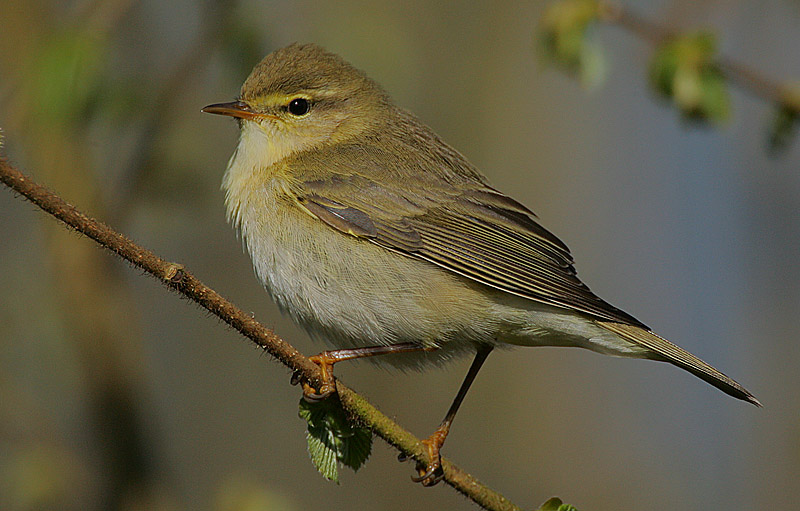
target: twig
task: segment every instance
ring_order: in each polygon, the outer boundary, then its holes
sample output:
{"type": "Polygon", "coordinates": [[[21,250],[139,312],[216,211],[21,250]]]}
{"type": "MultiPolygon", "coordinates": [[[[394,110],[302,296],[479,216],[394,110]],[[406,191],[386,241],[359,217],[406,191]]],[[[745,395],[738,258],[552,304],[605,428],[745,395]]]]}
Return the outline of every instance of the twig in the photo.
{"type": "MultiPolygon", "coordinates": [[[[743,64],[721,55],[715,62],[717,67],[730,81],[746,91],[800,114],[800,94],[789,87],[769,79],[743,64]]],[[[605,0],[598,0],[598,17],[601,21],[619,26],[626,29],[655,46],[659,45],[672,38],[676,37],[676,32],[655,22],[641,17],[618,3],[605,0]]]]}
{"type": "MultiPolygon", "coordinates": [[[[24,175],[0,155],[0,181],[73,229],[79,231],[132,264],[159,279],[169,287],[199,304],[231,326],[293,371],[300,374],[313,385],[322,384],[318,367],[285,341],[213,290],[206,286],[179,264],[166,261],[148,250],[141,247],[103,223],[89,217],[53,193],[24,175]]],[[[343,406],[353,417],[406,456],[427,464],[429,460],[420,440],[379,411],[364,398],[337,380],[337,390],[343,406]]],[[[442,458],[445,482],[486,510],[495,511],[521,511],[517,506],[446,459],[442,458]]]]}

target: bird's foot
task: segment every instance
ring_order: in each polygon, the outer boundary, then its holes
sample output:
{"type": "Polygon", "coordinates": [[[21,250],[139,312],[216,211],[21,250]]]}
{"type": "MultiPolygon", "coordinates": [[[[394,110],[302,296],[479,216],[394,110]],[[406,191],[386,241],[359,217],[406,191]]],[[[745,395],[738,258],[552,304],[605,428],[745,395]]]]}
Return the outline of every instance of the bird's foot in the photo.
{"type": "Polygon", "coordinates": [[[441,464],[440,450],[444,442],[447,435],[447,431],[440,428],[428,438],[421,442],[426,448],[429,460],[428,464],[418,463],[417,468],[420,476],[412,477],[412,481],[420,483],[424,486],[429,487],[436,485],[443,479],[444,473],[441,464]]]}
{"type": "Polygon", "coordinates": [[[317,390],[305,380],[299,372],[295,372],[292,377],[291,382],[293,385],[302,382],[303,392],[303,397],[306,401],[313,402],[317,402],[327,398],[336,391],[335,383],[335,379],[333,375],[333,365],[340,359],[330,356],[330,352],[323,352],[319,354],[308,358],[309,360],[319,366],[322,377],[322,383],[317,390]]]}

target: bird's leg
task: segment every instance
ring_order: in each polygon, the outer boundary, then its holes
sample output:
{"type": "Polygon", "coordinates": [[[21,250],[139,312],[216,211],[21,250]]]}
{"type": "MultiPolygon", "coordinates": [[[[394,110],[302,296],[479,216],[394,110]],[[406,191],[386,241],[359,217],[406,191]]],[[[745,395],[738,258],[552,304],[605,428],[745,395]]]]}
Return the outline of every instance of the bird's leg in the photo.
{"type": "Polygon", "coordinates": [[[435,432],[428,438],[422,441],[427,451],[429,462],[426,466],[418,462],[417,468],[420,475],[411,479],[415,482],[419,482],[426,486],[432,486],[438,483],[444,475],[441,465],[440,450],[449,432],[450,427],[459,408],[465,396],[484,362],[494,347],[490,345],[480,345],[474,360],[451,406],[442,422],[435,432]]]}
{"type": "MultiPolygon", "coordinates": [[[[324,351],[308,359],[318,365],[322,374],[323,383],[317,391],[311,385],[304,381],[303,386],[304,399],[311,401],[316,401],[329,397],[335,390],[335,383],[333,373],[333,364],[342,361],[394,353],[422,351],[433,351],[439,348],[432,346],[425,346],[415,343],[410,342],[386,345],[328,351],[324,351]]],[[[291,380],[294,385],[300,380],[295,374],[291,380]]]]}

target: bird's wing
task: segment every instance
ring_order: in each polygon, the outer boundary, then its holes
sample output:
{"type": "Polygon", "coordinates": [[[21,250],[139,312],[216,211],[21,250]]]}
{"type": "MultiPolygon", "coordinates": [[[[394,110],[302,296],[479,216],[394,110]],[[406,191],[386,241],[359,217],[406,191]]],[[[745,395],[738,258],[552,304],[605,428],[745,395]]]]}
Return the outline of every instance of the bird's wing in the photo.
{"type": "Polygon", "coordinates": [[[465,277],[500,290],[535,301],[587,314],[599,326],[635,344],[648,349],[654,359],[667,361],[685,369],[731,395],[760,406],[759,402],[739,384],[690,353],[660,337],[636,319],[602,300],[578,279],[569,250],[565,244],[539,224],[534,213],[519,203],[489,186],[478,173],[454,172],[448,174],[420,173],[387,179],[381,172],[392,172],[391,166],[375,155],[364,159],[355,154],[346,163],[329,169],[325,179],[304,179],[295,172],[297,200],[310,213],[337,230],[411,257],[422,259],[465,277]],[[381,185],[387,182],[402,182],[402,187],[381,185]]]}
{"type": "Polygon", "coordinates": [[[757,399],[738,383],[692,354],[662,338],[631,316],[594,295],[577,277],[567,246],[537,223],[533,214],[523,206],[497,191],[487,188],[455,194],[435,207],[420,208],[412,195],[387,190],[361,177],[352,176],[349,182],[306,183],[306,193],[298,199],[308,211],[335,229],[412,257],[420,258],[483,284],[532,300],[588,314],[597,325],[633,343],[649,350],[653,359],[668,361],[692,373],[728,394],[761,406],[757,399]]]}
{"type": "Polygon", "coordinates": [[[402,189],[388,188],[368,176],[367,172],[339,172],[323,180],[298,181],[297,190],[298,200],[309,212],[332,227],[346,234],[367,239],[376,244],[412,257],[420,258],[480,283],[532,300],[585,313],[597,319],[645,327],[641,322],[597,297],[578,279],[568,247],[538,223],[534,214],[518,202],[480,182],[454,184],[432,176],[418,176],[410,182],[406,178],[402,189]]]}

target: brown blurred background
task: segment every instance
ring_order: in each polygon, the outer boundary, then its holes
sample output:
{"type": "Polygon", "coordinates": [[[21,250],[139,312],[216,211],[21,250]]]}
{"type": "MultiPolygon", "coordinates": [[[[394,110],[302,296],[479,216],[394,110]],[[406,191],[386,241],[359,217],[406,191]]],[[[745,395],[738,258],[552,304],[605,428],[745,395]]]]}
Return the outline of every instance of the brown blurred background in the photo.
{"type": "MultiPolygon", "coordinates": [[[[692,128],[656,100],[644,84],[649,47],[629,34],[606,26],[595,33],[610,59],[606,84],[589,94],[570,78],[540,65],[532,40],[545,2],[176,2],[4,0],[0,14],[0,120],[8,154],[20,167],[67,199],[168,259],[187,265],[195,274],[309,354],[321,350],[278,313],[256,281],[248,258],[225,218],[219,182],[237,138],[235,122],[198,112],[206,104],[233,99],[250,69],[264,54],[294,41],[318,42],[365,70],[476,164],[495,185],[529,206],[572,248],[580,274],[595,292],[745,384],[766,406],[760,410],[732,399],[686,373],[665,364],[609,358],[578,350],[520,349],[492,354],[464,405],[444,450],[449,457],[526,509],[556,494],[582,511],[606,509],[790,509],[800,501],[800,342],[800,142],[776,158],[764,148],[770,107],[756,98],[734,91],[734,119],[720,130],[692,128]]],[[[370,460],[359,473],[345,472],[338,486],[321,479],[307,458],[304,424],[297,416],[298,389],[288,386],[289,373],[217,321],[4,190],[0,199],[0,506],[9,510],[83,509],[128,510],[473,509],[472,505],[447,488],[424,489],[410,482],[411,466],[397,463],[395,452],[377,440],[370,460]]],[[[800,78],[800,3],[791,1],[653,1],[629,3],[646,17],[680,28],[711,27],[719,33],[723,52],[777,79],[800,78]]],[[[338,375],[419,436],[430,434],[446,410],[470,362],[465,360],[422,374],[389,373],[365,363],[337,365],[338,375]]]]}

